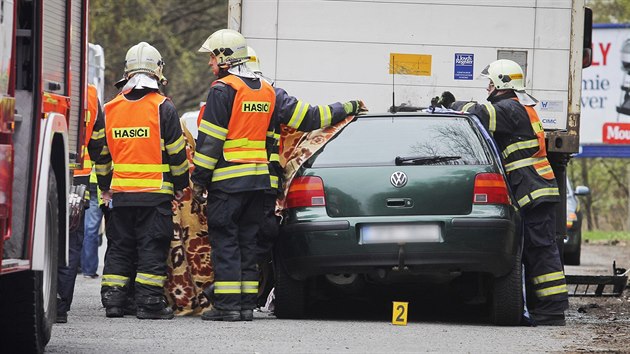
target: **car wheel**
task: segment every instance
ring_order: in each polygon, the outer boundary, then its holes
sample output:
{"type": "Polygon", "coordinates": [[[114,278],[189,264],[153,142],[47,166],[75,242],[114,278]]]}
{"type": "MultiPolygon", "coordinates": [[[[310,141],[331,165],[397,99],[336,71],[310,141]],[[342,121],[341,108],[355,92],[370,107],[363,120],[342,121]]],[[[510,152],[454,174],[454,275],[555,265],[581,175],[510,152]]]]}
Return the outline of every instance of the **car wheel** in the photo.
{"type": "Polygon", "coordinates": [[[576,241],[577,245],[576,249],[572,252],[565,252],[564,255],[564,261],[566,265],[580,265],[581,251],[581,230],[578,230],[576,234],[576,241]]]}
{"type": "Polygon", "coordinates": [[[3,341],[2,347],[25,353],[41,353],[50,339],[53,324],[56,320],[57,270],[58,257],[59,217],[59,211],[57,185],[54,173],[51,168],[49,175],[46,217],[47,221],[46,230],[46,240],[45,263],[43,271],[22,271],[4,275],[0,279],[0,288],[13,290],[3,292],[0,301],[0,329],[5,337],[12,340],[3,341]]]}
{"type": "Polygon", "coordinates": [[[274,313],[277,318],[284,319],[294,319],[303,318],[305,313],[305,302],[306,298],[305,285],[303,281],[292,279],[286,270],[285,265],[281,262],[275,261],[275,267],[276,283],[274,292],[275,298],[274,307],[275,305],[274,313]]]}
{"type": "Polygon", "coordinates": [[[519,254],[516,258],[513,268],[507,275],[500,277],[494,279],[492,289],[492,310],[491,314],[492,322],[497,325],[510,326],[519,325],[524,310],[523,301],[522,278],[522,272],[521,255],[519,254]]]}

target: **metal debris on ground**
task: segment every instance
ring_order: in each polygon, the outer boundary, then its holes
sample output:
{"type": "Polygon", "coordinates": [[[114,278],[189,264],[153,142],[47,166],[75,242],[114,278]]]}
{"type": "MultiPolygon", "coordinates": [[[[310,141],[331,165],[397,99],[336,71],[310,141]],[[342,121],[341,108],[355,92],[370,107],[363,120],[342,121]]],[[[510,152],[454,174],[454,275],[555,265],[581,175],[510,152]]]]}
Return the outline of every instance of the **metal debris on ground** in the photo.
{"type": "Polygon", "coordinates": [[[613,276],[601,275],[565,275],[570,297],[571,296],[593,297],[612,296],[621,296],[628,283],[628,275],[630,271],[623,268],[617,268],[615,260],[613,263],[613,276]]]}

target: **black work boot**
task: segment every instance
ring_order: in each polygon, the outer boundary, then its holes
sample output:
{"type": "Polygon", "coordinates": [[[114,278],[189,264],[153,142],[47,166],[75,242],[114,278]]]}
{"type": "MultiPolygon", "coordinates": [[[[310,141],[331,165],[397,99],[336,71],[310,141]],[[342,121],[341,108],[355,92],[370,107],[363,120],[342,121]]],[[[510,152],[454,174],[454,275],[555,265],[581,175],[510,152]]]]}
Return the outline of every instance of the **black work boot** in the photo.
{"type": "Polygon", "coordinates": [[[124,316],[124,307],[127,302],[127,298],[126,293],[127,289],[124,287],[111,287],[107,286],[101,288],[101,300],[103,305],[106,309],[106,317],[111,318],[118,318],[124,316]]]}
{"type": "Polygon", "coordinates": [[[235,310],[229,311],[231,310],[220,310],[215,308],[211,310],[206,312],[201,315],[202,320],[217,321],[237,321],[241,320],[241,315],[240,311],[235,310]]]}
{"type": "Polygon", "coordinates": [[[140,299],[137,303],[137,308],[136,317],[139,319],[174,319],[174,314],[173,310],[169,307],[163,297],[153,296],[149,296],[140,299]]]}
{"type": "Polygon", "coordinates": [[[249,309],[247,310],[241,310],[240,313],[240,319],[243,321],[251,321],[254,319],[253,310],[249,309]]]}
{"type": "Polygon", "coordinates": [[[532,317],[534,321],[537,326],[566,326],[565,314],[541,314],[531,313],[532,317]]]}
{"type": "Polygon", "coordinates": [[[116,306],[112,307],[107,307],[106,310],[106,317],[111,318],[119,318],[124,316],[124,311],[122,307],[119,307],[116,306]]]}
{"type": "Polygon", "coordinates": [[[56,319],[56,323],[67,323],[67,313],[57,313],[56,319]]]}
{"type": "Polygon", "coordinates": [[[159,310],[153,310],[143,307],[139,307],[137,310],[136,317],[139,319],[174,319],[174,314],[173,310],[169,307],[164,307],[159,310]]]}
{"type": "Polygon", "coordinates": [[[127,315],[136,316],[137,312],[137,308],[135,304],[136,303],[128,303],[124,306],[123,311],[124,311],[124,315],[127,315]]]}

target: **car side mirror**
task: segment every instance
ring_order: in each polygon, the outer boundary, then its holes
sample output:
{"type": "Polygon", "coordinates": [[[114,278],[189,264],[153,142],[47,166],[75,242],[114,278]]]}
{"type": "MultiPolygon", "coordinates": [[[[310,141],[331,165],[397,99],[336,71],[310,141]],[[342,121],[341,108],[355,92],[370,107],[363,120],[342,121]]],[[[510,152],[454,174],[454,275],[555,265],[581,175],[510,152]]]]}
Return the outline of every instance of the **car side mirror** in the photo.
{"type": "Polygon", "coordinates": [[[575,195],[580,196],[590,195],[590,191],[589,187],[585,186],[577,186],[574,192],[575,195]]]}

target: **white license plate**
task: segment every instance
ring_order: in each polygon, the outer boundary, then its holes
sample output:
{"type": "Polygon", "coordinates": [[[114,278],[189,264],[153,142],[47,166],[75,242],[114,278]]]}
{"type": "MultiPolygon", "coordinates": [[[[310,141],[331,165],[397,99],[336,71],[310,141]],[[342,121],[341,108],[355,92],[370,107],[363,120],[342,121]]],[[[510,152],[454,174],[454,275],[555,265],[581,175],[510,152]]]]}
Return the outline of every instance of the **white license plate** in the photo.
{"type": "Polygon", "coordinates": [[[438,224],[375,224],[371,225],[364,225],[360,227],[360,237],[359,244],[374,244],[393,243],[398,244],[428,242],[442,242],[441,229],[438,224]]]}

